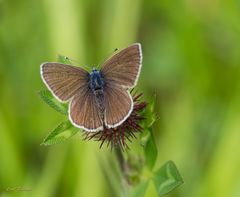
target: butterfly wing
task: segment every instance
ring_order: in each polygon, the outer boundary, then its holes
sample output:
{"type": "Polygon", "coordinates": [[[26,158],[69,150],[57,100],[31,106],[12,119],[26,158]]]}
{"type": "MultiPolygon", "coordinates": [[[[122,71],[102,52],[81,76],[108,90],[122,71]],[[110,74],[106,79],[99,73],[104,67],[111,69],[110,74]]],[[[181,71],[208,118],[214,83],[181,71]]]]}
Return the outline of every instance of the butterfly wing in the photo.
{"type": "Polygon", "coordinates": [[[69,110],[69,118],[72,123],[77,127],[81,128],[87,131],[93,132],[98,131],[103,129],[103,124],[101,114],[99,110],[97,101],[95,96],[93,92],[87,87],[83,87],[82,89],[81,87],[77,95],[75,95],[70,103],[69,110]]]}
{"type": "Polygon", "coordinates": [[[140,73],[142,62],[142,58],[141,45],[137,43],[130,46],[122,50],[107,60],[102,66],[100,71],[103,77],[105,84],[104,90],[105,94],[104,99],[105,97],[105,109],[104,120],[107,127],[112,128],[116,127],[124,122],[130,115],[133,109],[133,102],[132,98],[130,94],[127,90],[127,88],[131,88],[135,86],[137,82],[140,73]]]}
{"type": "Polygon", "coordinates": [[[102,121],[96,100],[96,99],[92,91],[88,88],[89,76],[88,72],[79,67],[57,63],[45,63],[41,65],[41,75],[43,80],[50,91],[54,94],[56,98],[62,102],[65,102],[71,100],[69,108],[69,118],[72,123],[77,127],[89,131],[97,131],[102,129],[103,125],[102,121]]]}
{"type": "Polygon", "coordinates": [[[105,107],[105,111],[104,118],[105,124],[108,128],[112,128],[116,127],[120,125],[128,118],[131,113],[133,109],[133,102],[132,98],[130,94],[127,90],[120,86],[115,84],[106,84],[104,91],[105,107]]]}
{"type": "Polygon", "coordinates": [[[58,63],[52,63],[48,62],[50,63],[43,63],[41,66],[41,76],[44,82],[48,88],[59,101],[64,102],[68,101],[70,99],[76,94],[77,94],[78,90],[87,84],[89,79],[89,75],[88,72],[83,69],[79,67],[75,67],[75,66],[58,63]]]}
{"type": "Polygon", "coordinates": [[[142,62],[142,53],[141,46],[138,42],[122,50],[107,60],[102,66],[101,70],[100,70],[106,82],[117,83],[115,84],[121,85],[127,88],[131,88],[135,86],[137,82],[140,73],[142,62]]]}

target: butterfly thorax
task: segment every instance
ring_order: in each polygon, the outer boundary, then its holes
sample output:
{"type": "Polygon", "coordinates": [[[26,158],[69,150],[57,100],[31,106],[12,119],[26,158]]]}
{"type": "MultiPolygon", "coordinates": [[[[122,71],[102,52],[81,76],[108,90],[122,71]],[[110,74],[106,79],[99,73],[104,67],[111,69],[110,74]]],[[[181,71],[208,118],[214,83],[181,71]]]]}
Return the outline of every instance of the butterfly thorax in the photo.
{"type": "Polygon", "coordinates": [[[90,74],[90,84],[89,84],[92,91],[94,92],[98,90],[103,90],[104,82],[100,72],[94,68],[90,74]]]}

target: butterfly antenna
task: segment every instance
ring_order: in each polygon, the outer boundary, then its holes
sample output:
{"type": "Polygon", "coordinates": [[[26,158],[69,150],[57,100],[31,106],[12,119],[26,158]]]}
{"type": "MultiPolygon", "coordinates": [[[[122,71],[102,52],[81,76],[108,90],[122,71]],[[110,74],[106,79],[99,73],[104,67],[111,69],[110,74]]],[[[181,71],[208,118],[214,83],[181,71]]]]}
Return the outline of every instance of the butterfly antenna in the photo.
{"type": "Polygon", "coordinates": [[[82,66],[79,66],[87,70],[88,70],[92,69],[90,67],[85,65],[81,65],[81,63],[78,61],[74,59],[70,58],[67,56],[66,56],[59,54],[58,57],[60,57],[62,59],[66,60],[66,62],[69,62],[72,66],[72,61],[74,64],[74,62],[78,64],[76,65],[80,65],[82,66]]]}
{"type": "MultiPolygon", "coordinates": [[[[96,68],[99,69],[99,68],[102,64],[104,62],[109,58],[110,54],[110,52],[107,58],[102,58],[100,62],[101,63],[97,65],[96,68]]],[[[117,50],[118,52],[118,48],[115,48],[111,53],[111,55],[115,53],[117,50]]]]}

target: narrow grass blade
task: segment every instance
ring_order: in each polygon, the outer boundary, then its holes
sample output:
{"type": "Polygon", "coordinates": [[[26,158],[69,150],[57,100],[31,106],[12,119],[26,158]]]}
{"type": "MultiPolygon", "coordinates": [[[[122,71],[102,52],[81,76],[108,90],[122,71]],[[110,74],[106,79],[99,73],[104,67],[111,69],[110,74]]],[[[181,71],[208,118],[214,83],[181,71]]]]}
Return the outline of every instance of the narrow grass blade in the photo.
{"type": "Polygon", "coordinates": [[[39,94],[42,100],[58,112],[65,115],[68,115],[68,108],[67,104],[60,103],[60,102],[55,99],[49,90],[42,90],[38,92],[40,93],[39,94]]]}
{"type": "Polygon", "coordinates": [[[158,153],[157,147],[153,136],[152,128],[150,128],[149,130],[148,128],[149,136],[149,137],[147,141],[144,149],[146,161],[146,163],[149,169],[151,170],[154,166],[155,165],[158,153]]]}
{"type": "Polygon", "coordinates": [[[79,131],[79,129],[74,127],[69,121],[65,121],[67,122],[63,122],[59,125],[52,131],[50,133],[44,140],[42,144],[41,142],[41,145],[52,145],[60,143],[65,141],[74,135],[79,131]]]}

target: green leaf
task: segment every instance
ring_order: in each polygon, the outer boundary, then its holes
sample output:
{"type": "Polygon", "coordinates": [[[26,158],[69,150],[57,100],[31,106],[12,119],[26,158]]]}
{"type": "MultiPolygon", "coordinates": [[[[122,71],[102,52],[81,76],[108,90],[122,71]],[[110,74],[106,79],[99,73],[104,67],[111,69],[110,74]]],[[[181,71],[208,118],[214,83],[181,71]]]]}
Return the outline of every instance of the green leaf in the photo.
{"type": "Polygon", "coordinates": [[[144,110],[143,115],[146,119],[143,122],[143,128],[147,129],[150,128],[157,119],[157,117],[155,111],[154,111],[156,103],[156,94],[154,94],[152,98],[149,102],[146,109],[144,110]]]}
{"type": "Polygon", "coordinates": [[[71,64],[71,62],[67,56],[59,55],[58,56],[57,60],[58,58],[58,62],[65,64],[71,64]]]}
{"type": "Polygon", "coordinates": [[[159,196],[162,196],[170,192],[176,188],[184,183],[184,182],[176,166],[173,161],[169,161],[163,165],[159,170],[154,173],[153,179],[157,192],[159,196]]]}
{"type": "Polygon", "coordinates": [[[41,145],[52,145],[60,143],[67,140],[68,139],[74,135],[79,131],[79,128],[74,127],[69,121],[64,121],[66,122],[63,122],[59,125],[46,137],[41,145]]]}
{"type": "Polygon", "coordinates": [[[129,197],[144,197],[149,183],[149,181],[145,181],[143,182],[142,182],[132,189],[132,191],[130,191],[129,197]]]}
{"type": "Polygon", "coordinates": [[[39,94],[43,101],[58,112],[59,112],[65,115],[68,115],[68,108],[67,104],[65,104],[61,103],[54,98],[52,94],[49,90],[41,90],[43,91],[39,91],[39,94]]]}
{"type": "Polygon", "coordinates": [[[153,136],[152,128],[149,128],[148,131],[148,138],[146,142],[146,144],[144,148],[145,155],[146,161],[146,163],[149,169],[152,169],[154,166],[155,165],[158,153],[157,147],[153,136]]]}

